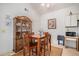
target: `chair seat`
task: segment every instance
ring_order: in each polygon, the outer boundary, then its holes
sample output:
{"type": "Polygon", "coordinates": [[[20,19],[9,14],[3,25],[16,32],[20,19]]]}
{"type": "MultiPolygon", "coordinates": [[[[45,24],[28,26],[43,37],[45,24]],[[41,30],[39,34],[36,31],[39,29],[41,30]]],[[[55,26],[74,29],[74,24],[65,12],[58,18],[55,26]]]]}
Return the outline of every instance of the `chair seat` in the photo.
{"type": "Polygon", "coordinates": [[[28,46],[24,46],[24,49],[29,49],[36,47],[37,46],[31,46],[28,48],[28,46]]]}
{"type": "Polygon", "coordinates": [[[47,42],[42,41],[41,44],[41,45],[45,45],[43,44],[47,45],[49,43],[47,42]]]}
{"type": "Polygon", "coordinates": [[[37,42],[30,42],[30,46],[36,46],[37,44],[37,42]]]}
{"type": "Polygon", "coordinates": [[[28,47],[27,45],[23,47],[26,49],[28,49],[28,48],[29,47],[29,49],[30,49],[36,47],[37,46],[37,42],[33,42],[35,43],[30,43],[30,47],[29,45],[28,47]]]}

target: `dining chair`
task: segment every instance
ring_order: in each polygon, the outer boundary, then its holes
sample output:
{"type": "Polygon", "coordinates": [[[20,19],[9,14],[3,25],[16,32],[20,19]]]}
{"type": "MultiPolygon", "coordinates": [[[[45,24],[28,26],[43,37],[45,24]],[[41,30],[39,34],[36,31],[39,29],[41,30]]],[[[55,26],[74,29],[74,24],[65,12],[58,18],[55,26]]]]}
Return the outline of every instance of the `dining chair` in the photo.
{"type": "Polygon", "coordinates": [[[31,40],[35,40],[30,37],[32,34],[28,34],[24,33],[23,36],[23,43],[24,55],[25,57],[26,54],[30,56],[33,55],[37,55],[37,43],[36,43],[31,40]]]}
{"type": "Polygon", "coordinates": [[[47,53],[47,55],[50,55],[51,47],[51,36],[48,32],[44,32],[45,37],[44,40],[41,41],[41,49],[43,53],[44,57],[47,53]]]}

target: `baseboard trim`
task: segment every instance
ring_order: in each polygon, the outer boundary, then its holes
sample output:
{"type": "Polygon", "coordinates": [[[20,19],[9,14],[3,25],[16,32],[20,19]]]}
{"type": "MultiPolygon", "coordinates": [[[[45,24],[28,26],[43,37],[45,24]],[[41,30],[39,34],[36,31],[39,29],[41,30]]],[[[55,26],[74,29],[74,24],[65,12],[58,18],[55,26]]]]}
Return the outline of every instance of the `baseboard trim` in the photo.
{"type": "Polygon", "coordinates": [[[0,56],[10,56],[14,54],[15,54],[11,49],[10,51],[0,54],[0,56]]]}

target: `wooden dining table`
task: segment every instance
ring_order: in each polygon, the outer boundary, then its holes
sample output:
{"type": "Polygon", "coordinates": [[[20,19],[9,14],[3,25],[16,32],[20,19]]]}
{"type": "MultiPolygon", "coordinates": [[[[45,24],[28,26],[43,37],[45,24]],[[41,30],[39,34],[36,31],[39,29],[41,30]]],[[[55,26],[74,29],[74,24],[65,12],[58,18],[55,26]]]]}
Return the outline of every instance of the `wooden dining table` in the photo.
{"type": "Polygon", "coordinates": [[[37,34],[31,35],[31,37],[35,39],[36,39],[37,43],[37,55],[40,56],[40,47],[41,39],[45,39],[46,36],[45,35],[41,35],[41,36],[37,34]]]}

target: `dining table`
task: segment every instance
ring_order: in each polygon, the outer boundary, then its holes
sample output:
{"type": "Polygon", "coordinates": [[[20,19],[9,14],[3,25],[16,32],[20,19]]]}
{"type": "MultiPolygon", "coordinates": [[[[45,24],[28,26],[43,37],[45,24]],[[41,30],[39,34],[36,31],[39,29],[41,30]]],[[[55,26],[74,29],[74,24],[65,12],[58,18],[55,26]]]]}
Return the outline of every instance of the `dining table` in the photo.
{"type": "Polygon", "coordinates": [[[35,34],[30,36],[32,37],[32,38],[36,40],[37,44],[37,55],[40,56],[40,48],[41,40],[44,40],[46,36],[44,35],[35,34]]]}

